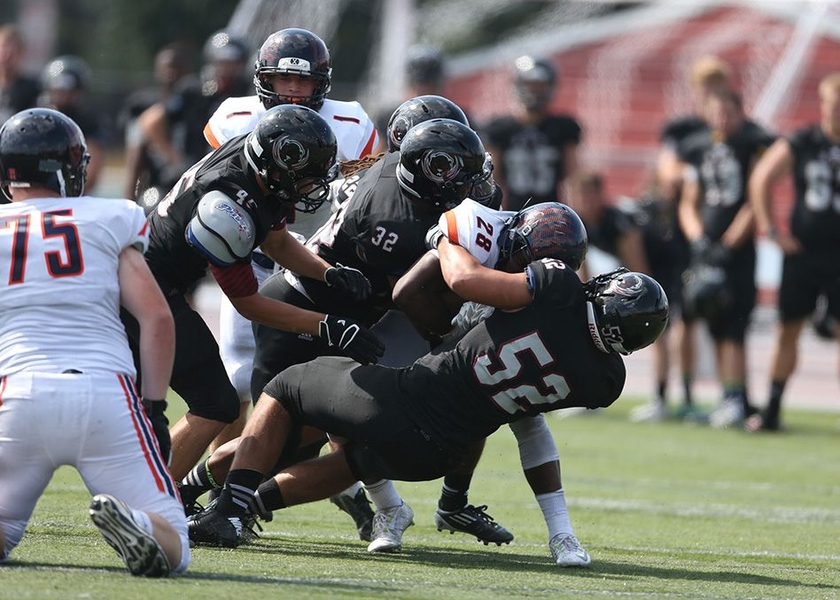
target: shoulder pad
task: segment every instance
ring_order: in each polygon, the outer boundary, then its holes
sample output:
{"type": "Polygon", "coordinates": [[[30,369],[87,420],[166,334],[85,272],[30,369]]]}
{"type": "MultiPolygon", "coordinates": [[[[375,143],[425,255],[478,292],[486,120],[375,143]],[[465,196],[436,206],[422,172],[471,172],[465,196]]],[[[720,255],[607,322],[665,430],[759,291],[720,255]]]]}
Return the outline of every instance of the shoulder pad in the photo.
{"type": "Polygon", "coordinates": [[[186,235],[188,243],[199,251],[211,262],[215,265],[223,267],[248,258],[253,248],[255,239],[255,228],[253,220],[248,213],[228,196],[220,191],[214,190],[205,194],[198,203],[196,213],[187,226],[186,235]]]}

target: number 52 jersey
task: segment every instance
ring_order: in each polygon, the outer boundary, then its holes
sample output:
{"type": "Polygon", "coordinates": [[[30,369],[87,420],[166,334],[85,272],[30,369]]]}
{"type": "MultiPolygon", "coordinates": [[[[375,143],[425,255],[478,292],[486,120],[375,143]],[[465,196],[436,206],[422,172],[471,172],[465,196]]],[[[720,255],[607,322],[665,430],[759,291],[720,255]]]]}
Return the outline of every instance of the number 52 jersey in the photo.
{"type": "Polygon", "coordinates": [[[132,201],[83,197],[45,198],[0,205],[0,266],[3,282],[0,288],[0,377],[23,371],[57,373],[70,369],[91,373],[121,373],[134,376],[135,369],[123,326],[119,319],[120,295],[118,272],[119,254],[130,245],[143,252],[148,242],[146,219],[141,207],[132,201]]]}

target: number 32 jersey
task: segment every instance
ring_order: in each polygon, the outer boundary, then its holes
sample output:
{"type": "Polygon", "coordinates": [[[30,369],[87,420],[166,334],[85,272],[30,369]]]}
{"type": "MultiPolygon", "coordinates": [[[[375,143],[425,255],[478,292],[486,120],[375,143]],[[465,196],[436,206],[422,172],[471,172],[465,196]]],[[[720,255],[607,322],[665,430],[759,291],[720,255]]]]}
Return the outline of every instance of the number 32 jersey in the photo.
{"type": "Polygon", "coordinates": [[[123,326],[118,317],[120,302],[118,271],[119,254],[130,245],[144,252],[148,242],[148,229],[143,209],[132,201],[84,197],[46,198],[0,205],[0,263],[4,272],[0,296],[0,377],[24,371],[54,373],[74,369],[89,373],[122,373],[133,376],[135,369],[123,326]]]}
{"type": "Polygon", "coordinates": [[[471,440],[489,435],[503,424],[540,413],[568,407],[596,408],[609,406],[618,398],[624,386],[626,374],[622,357],[616,353],[605,353],[595,346],[589,326],[583,285],[574,272],[558,260],[545,259],[532,263],[526,270],[533,289],[533,302],[524,309],[513,312],[495,311],[492,316],[472,329],[454,345],[444,344],[435,352],[422,357],[401,373],[400,387],[404,394],[405,408],[422,429],[437,439],[471,440]]]}

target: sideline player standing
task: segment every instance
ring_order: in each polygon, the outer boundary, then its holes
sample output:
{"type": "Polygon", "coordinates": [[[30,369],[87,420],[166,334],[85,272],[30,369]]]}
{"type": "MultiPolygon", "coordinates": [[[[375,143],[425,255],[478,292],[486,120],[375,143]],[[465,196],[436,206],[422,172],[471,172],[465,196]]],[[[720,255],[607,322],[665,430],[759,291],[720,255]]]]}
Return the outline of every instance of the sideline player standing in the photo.
{"type": "Polygon", "coordinates": [[[30,109],[13,116],[0,130],[0,182],[13,203],[0,206],[0,262],[9,268],[7,285],[0,287],[0,563],[20,541],[35,505],[59,465],[74,465],[94,496],[90,506],[90,517],[133,575],[160,577],[186,570],[190,560],[185,518],[175,486],[157,444],[134,381],[134,363],[118,313],[120,303],[138,320],[140,328],[140,361],[144,369],[143,398],[163,399],[168,388],[175,350],[173,317],[143,258],[148,229],[143,210],[132,201],[82,197],[88,156],[82,131],[69,117],[50,109],[30,109]]]}

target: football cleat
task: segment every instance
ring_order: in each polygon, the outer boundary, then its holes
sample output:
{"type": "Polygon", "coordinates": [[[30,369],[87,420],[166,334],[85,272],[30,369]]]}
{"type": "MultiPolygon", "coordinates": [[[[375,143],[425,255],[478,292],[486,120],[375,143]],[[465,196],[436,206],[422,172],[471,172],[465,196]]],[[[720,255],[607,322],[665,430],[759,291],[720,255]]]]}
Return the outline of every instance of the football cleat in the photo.
{"type": "Polygon", "coordinates": [[[150,577],[167,577],[170,572],[170,565],[162,548],[156,539],[136,523],[129,507],[119,500],[107,494],[100,494],[93,497],[89,506],[90,517],[103,536],[105,540],[119,555],[132,575],[150,577]]]}
{"type": "Polygon", "coordinates": [[[661,422],[667,420],[667,408],[664,403],[657,400],[653,400],[645,404],[637,407],[630,413],[630,420],[633,422],[661,422]]]}
{"type": "Polygon", "coordinates": [[[486,511],[487,505],[476,506],[468,505],[456,511],[443,511],[438,508],[435,512],[434,520],[438,531],[449,530],[451,534],[462,532],[476,537],[478,541],[485,544],[494,543],[498,546],[502,544],[509,544],[514,538],[513,534],[496,522],[486,511]]]}
{"type": "Polygon", "coordinates": [[[367,548],[367,552],[394,552],[401,549],[403,532],[413,524],[414,511],[403,501],[399,506],[382,510],[377,510],[374,514],[372,529],[372,540],[367,548]]]}
{"type": "Polygon", "coordinates": [[[709,416],[709,424],[715,428],[724,428],[732,426],[739,426],[744,422],[745,416],[743,404],[739,399],[725,399],[709,416]]]}
{"type": "Polygon", "coordinates": [[[353,519],[355,523],[361,540],[370,542],[372,538],[372,526],[374,514],[364,490],[360,488],[354,496],[342,493],[336,496],[331,497],[330,501],[340,509],[350,515],[353,519]]]}
{"type": "Polygon", "coordinates": [[[583,548],[578,539],[573,535],[566,535],[560,534],[553,537],[549,543],[549,547],[556,564],[561,567],[588,567],[591,563],[591,558],[587,551],[583,548]]]}
{"type": "Polygon", "coordinates": [[[234,548],[247,541],[245,537],[245,517],[233,516],[227,517],[218,512],[212,505],[203,511],[187,519],[189,539],[197,545],[201,545],[234,548]]]}

